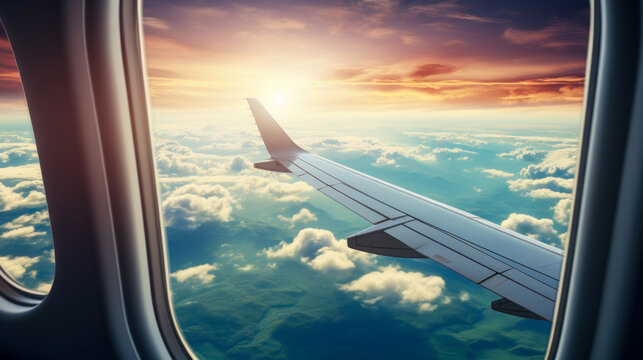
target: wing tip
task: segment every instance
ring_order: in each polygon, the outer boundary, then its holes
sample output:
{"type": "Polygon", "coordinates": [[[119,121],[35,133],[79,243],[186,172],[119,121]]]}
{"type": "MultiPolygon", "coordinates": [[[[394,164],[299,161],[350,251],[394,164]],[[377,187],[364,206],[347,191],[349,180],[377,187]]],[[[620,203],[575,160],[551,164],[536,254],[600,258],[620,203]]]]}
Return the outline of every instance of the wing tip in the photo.
{"type": "Polygon", "coordinates": [[[290,138],[277,122],[272,117],[258,99],[249,97],[245,99],[247,101],[260,133],[265,146],[268,151],[273,158],[280,158],[293,156],[306,151],[293,142],[290,138]]]}

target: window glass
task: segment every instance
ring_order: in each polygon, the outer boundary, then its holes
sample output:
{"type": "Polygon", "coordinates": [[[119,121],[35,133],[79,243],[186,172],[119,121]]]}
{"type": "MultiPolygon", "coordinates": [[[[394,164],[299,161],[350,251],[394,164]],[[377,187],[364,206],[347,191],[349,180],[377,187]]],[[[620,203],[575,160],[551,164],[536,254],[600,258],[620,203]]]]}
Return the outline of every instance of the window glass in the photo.
{"type": "Polygon", "coordinates": [[[3,27],[0,24],[0,267],[12,280],[29,289],[47,293],[50,289],[54,272],[54,254],[44,189],[33,133],[19,74],[11,48],[3,27]]]}
{"type": "Polygon", "coordinates": [[[386,257],[348,249],[345,238],[371,225],[292,174],[255,169],[252,164],[270,158],[244,98],[258,98],[297,144],[321,156],[403,188],[460,209],[560,249],[565,247],[577,153],[590,13],[586,1],[496,2],[367,0],[363,1],[234,1],[146,1],[144,10],[145,42],[152,105],[155,149],[166,233],[173,304],[179,325],[192,350],[203,359],[220,358],[542,358],[546,350],[551,322],[507,315],[492,310],[490,304],[500,297],[431,260],[386,257]]]}

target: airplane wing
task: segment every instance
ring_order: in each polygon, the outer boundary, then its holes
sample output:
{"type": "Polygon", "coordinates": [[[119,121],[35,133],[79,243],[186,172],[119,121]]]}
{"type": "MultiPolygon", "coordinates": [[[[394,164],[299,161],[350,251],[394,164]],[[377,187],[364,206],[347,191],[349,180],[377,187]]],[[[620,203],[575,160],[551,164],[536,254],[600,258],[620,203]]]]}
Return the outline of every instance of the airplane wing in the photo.
{"type": "Polygon", "coordinates": [[[259,169],[292,173],[332,199],[370,222],[373,226],[348,237],[348,246],[354,249],[376,254],[399,257],[432,259],[483,287],[501,296],[499,300],[492,302],[492,309],[505,313],[528,318],[552,320],[563,256],[561,250],[507,229],[468,213],[422,196],[310,153],[295,144],[271,116],[257,99],[247,99],[265,145],[271,156],[270,160],[254,164],[259,169]]]}

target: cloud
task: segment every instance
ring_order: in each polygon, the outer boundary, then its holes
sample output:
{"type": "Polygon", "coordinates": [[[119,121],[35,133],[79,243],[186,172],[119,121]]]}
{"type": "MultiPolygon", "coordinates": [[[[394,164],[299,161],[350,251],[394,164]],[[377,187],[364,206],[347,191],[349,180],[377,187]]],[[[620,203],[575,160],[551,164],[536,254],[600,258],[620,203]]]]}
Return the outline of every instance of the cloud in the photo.
{"type": "Polygon", "coordinates": [[[550,189],[534,189],[523,195],[525,196],[534,198],[547,199],[567,199],[571,198],[571,193],[566,193],[554,191],[550,189]]]}
{"type": "Polygon", "coordinates": [[[155,29],[165,30],[169,30],[170,28],[169,24],[165,21],[157,18],[151,17],[143,17],[143,22],[144,26],[155,29]]]}
{"type": "Polygon", "coordinates": [[[240,265],[235,264],[235,268],[240,271],[245,272],[253,270],[255,267],[255,266],[251,264],[247,264],[243,266],[238,266],[240,265]]]}
{"type": "Polygon", "coordinates": [[[42,179],[41,169],[39,163],[31,163],[25,165],[4,167],[0,168],[0,179],[28,179],[37,180],[42,179]]]}
{"type": "Polygon", "coordinates": [[[515,174],[495,169],[482,169],[482,172],[487,174],[489,178],[490,177],[492,178],[501,177],[511,177],[515,174]]]}
{"type": "Polygon", "coordinates": [[[303,29],[307,26],[304,22],[291,18],[280,16],[275,12],[248,6],[237,6],[237,9],[241,10],[240,16],[250,17],[252,23],[256,23],[261,27],[268,30],[299,30],[303,29]]]}
{"type": "Polygon", "coordinates": [[[351,282],[340,287],[344,291],[356,293],[356,298],[368,304],[384,302],[416,305],[419,312],[432,311],[436,309],[438,305],[431,303],[441,296],[445,285],[444,279],[438,276],[427,276],[419,272],[407,272],[400,270],[399,266],[388,265],[366,274],[351,282]]]}
{"type": "Polygon", "coordinates": [[[161,145],[157,150],[157,168],[162,175],[196,175],[204,173],[204,170],[196,164],[189,160],[195,155],[190,148],[173,141],[161,145]]]}
{"type": "Polygon", "coordinates": [[[24,226],[26,227],[21,227],[2,233],[1,238],[27,238],[46,235],[46,232],[40,232],[35,230],[34,226],[24,226]]]}
{"type": "Polygon", "coordinates": [[[17,279],[21,278],[26,272],[29,267],[36,263],[40,260],[39,256],[35,257],[21,256],[14,257],[8,256],[0,256],[0,266],[6,271],[13,277],[17,279]]]}
{"type": "Polygon", "coordinates": [[[36,288],[36,290],[44,293],[48,293],[51,289],[52,285],[52,283],[48,283],[42,282],[44,283],[40,283],[36,288]]]}
{"type": "Polygon", "coordinates": [[[364,148],[360,149],[367,152],[372,151],[380,152],[380,154],[373,165],[380,166],[390,165],[398,167],[397,162],[400,158],[408,158],[423,163],[431,163],[437,161],[438,157],[444,155],[464,153],[472,154],[476,154],[476,152],[459,148],[449,148],[443,147],[435,148],[429,151],[429,147],[421,144],[417,146],[407,146],[381,145],[378,147],[364,148]]]}
{"type": "Polygon", "coordinates": [[[335,75],[334,77],[340,80],[346,80],[357,77],[358,76],[364,74],[365,70],[360,68],[356,68],[358,69],[340,69],[336,70],[334,74],[335,75]]]}
{"type": "Polygon", "coordinates": [[[559,239],[561,243],[563,248],[566,249],[568,244],[569,236],[568,232],[565,232],[559,235],[559,239]]]}
{"type": "Polygon", "coordinates": [[[571,214],[572,200],[568,198],[564,198],[559,201],[553,208],[554,212],[553,216],[556,221],[563,225],[568,225],[570,216],[571,214]]]}
{"type": "Polygon", "coordinates": [[[536,150],[525,147],[521,147],[523,148],[518,148],[513,150],[509,152],[503,153],[498,154],[498,157],[515,157],[517,160],[533,162],[537,161],[541,161],[544,157],[548,151],[542,150],[536,150]]]}
{"type": "Polygon", "coordinates": [[[193,230],[203,223],[216,220],[226,222],[231,220],[232,207],[237,201],[228,191],[220,185],[196,184],[188,184],[180,187],[170,193],[162,203],[165,222],[167,226],[183,229],[188,229],[193,230]]]}
{"type": "Polygon", "coordinates": [[[453,73],[456,69],[453,65],[437,64],[423,64],[416,67],[412,73],[410,73],[410,77],[415,78],[425,78],[432,75],[444,74],[453,73]]]}
{"type": "Polygon", "coordinates": [[[441,1],[431,4],[416,5],[409,8],[408,11],[413,14],[427,16],[438,19],[448,18],[479,23],[488,23],[497,22],[498,20],[474,15],[462,12],[463,6],[454,1],[441,1]]]}
{"type": "Polygon", "coordinates": [[[523,30],[510,27],[505,30],[502,37],[515,44],[521,45],[532,44],[537,44],[543,47],[556,48],[563,48],[572,46],[587,47],[587,27],[584,25],[562,22],[558,22],[538,30],[523,30]]]}
{"type": "Polygon", "coordinates": [[[527,168],[523,168],[520,172],[522,176],[533,179],[542,178],[550,176],[557,177],[570,178],[574,177],[577,158],[577,148],[571,148],[556,149],[549,152],[547,154],[541,162],[537,164],[530,164],[527,168]]]}
{"type": "Polygon", "coordinates": [[[427,147],[420,145],[418,146],[380,146],[377,150],[381,152],[379,156],[373,164],[374,166],[392,165],[397,166],[397,160],[401,158],[407,158],[423,163],[429,163],[434,162],[438,159],[435,154],[426,152],[427,147]]]}
{"type": "Polygon", "coordinates": [[[574,184],[574,179],[567,179],[555,177],[544,177],[546,178],[532,179],[524,179],[508,180],[509,188],[512,191],[520,191],[529,190],[537,188],[541,188],[545,187],[557,191],[568,191],[572,189],[574,184]]]}
{"type": "Polygon", "coordinates": [[[469,300],[470,300],[470,296],[468,292],[464,291],[460,293],[459,298],[461,301],[465,302],[469,300]]]}
{"type": "Polygon", "coordinates": [[[9,229],[15,229],[20,228],[26,225],[34,225],[49,224],[49,218],[47,209],[42,211],[37,211],[33,213],[22,215],[7,223],[1,226],[2,228],[9,229]]]}
{"type": "Polygon", "coordinates": [[[10,149],[6,151],[0,153],[0,162],[5,163],[12,162],[22,160],[28,160],[37,159],[36,148],[34,144],[25,144],[10,149]]]}
{"type": "Polygon", "coordinates": [[[235,156],[229,163],[227,167],[230,171],[237,172],[248,169],[253,168],[253,163],[251,162],[246,158],[242,156],[235,156]]]}
{"type": "Polygon", "coordinates": [[[199,280],[203,284],[211,283],[214,279],[215,275],[210,273],[210,272],[218,269],[218,264],[215,263],[211,264],[205,264],[187,268],[175,272],[170,274],[170,277],[175,278],[180,284],[190,279],[195,280],[199,280]]]}
{"type": "Polygon", "coordinates": [[[46,199],[44,193],[37,191],[31,191],[25,196],[20,190],[22,182],[13,187],[8,187],[1,183],[0,184],[0,208],[4,211],[12,210],[18,208],[26,208],[41,207],[46,205],[46,199]]]}
{"type": "Polygon", "coordinates": [[[477,152],[462,149],[458,147],[454,148],[450,148],[443,147],[439,148],[434,148],[430,153],[435,155],[442,154],[446,154],[444,153],[451,154],[460,153],[477,154],[477,152]]]}
{"type": "Polygon", "coordinates": [[[302,202],[308,199],[300,195],[314,190],[310,185],[302,181],[298,181],[293,183],[273,181],[269,181],[262,184],[258,184],[258,187],[254,190],[257,194],[269,197],[280,202],[302,202]]]}
{"type": "Polygon", "coordinates": [[[374,263],[374,255],[351,249],[347,246],[345,241],[338,241],[331,232],[327,230],[312,228],[305,228],[300,231],[290,244],[283,241],[277,246],[273,248],[268,248],[263,251],[268,258],[295,258],[310,266],[314,269],[320,271],[325,272],[351,269],[357,266],[365,266],[374,263]]]}
{"type": "Polygon", "coordinates": [[[299,212],[291,216],[292,217],[287,217],[283,215],[278,215],[279,220],[290,223],[290,227],[294,227],[297,222],[307,223],[311,221],[316,221],[317,219],[316,215],[306,208],[302,208],[299,212]]]}
{"type": "Polygon", "coordinates": [[[332,149],[339,152],[344,153],[354,152],[371,156],[376,157],[375,162],[371,165],[378,166],[399,166],[398,161],[404,159],[410,159],[422,163],[434,163],[441,157],[445,157],[455,154],[477,154],[475,151],[467,150],[457,147],[442,147],[432,148],[423,144],[412,146],[393,143],[384,143],[379,139],[366,137],[352,136],[345,136],[338,138],[332,138],[321,140],[315,139],[315,141],[309,144],[311,148],[318,151],[328,149],[332,149]]]}
{"type": "Polygon", "coordinates": [[[546,243],[550,244],[559,242],[558,233],[553,227],[553,220],[544,218],[540,219],[525,214],[511,213],[509,217],[502,222],[501,226],[546,243]]]}

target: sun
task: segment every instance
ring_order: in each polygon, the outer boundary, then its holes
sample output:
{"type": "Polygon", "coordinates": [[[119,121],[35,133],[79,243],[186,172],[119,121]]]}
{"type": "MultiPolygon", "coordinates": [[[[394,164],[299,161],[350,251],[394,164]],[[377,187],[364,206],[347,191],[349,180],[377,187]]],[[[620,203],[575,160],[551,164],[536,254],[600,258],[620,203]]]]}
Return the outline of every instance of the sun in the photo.
{"type": "Polygon", "coordinates": [[[284,105],[287,99],[287,97],[285,93],[283,92],[277,92],[273,94],[273,101],[276,105],[280,106],[284,105]]]}

